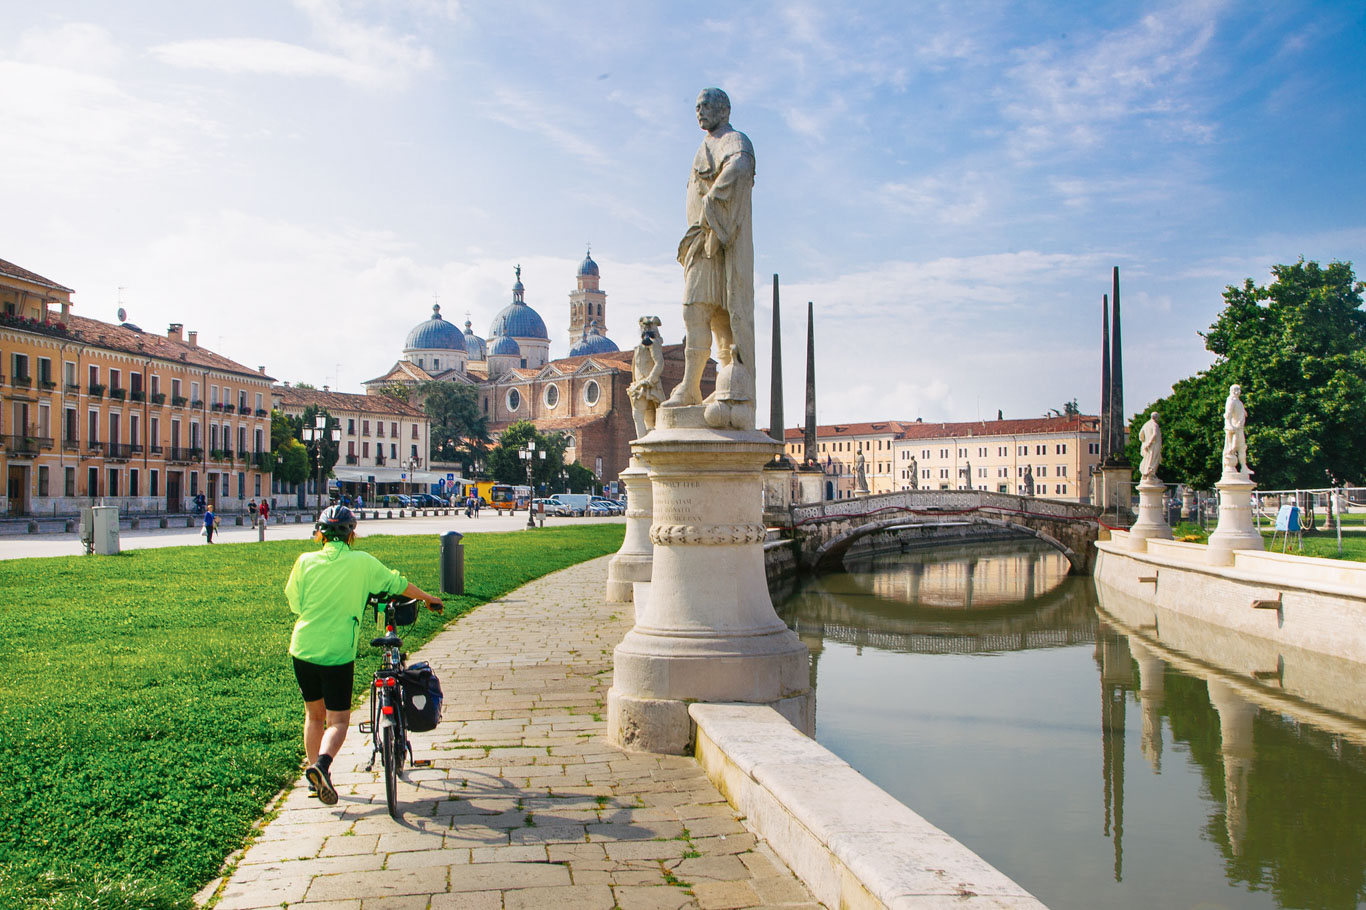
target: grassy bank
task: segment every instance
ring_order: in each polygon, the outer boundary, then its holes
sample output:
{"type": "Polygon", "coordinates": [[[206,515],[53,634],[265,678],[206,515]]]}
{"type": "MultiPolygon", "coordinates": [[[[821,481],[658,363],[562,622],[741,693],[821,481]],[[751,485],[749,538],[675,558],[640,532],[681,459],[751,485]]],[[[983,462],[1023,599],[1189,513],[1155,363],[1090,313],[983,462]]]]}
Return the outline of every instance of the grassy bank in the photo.
{"type": "MultiPolygon", "coordinates": [[[[317,545],[301,541],[274,542],[132,551],[117,557],[0,561],[0,630],[8,660],[0,688],[0,867],[0,906],[121,910],[188,906],[189,896],[216,874],[223,858],[242,843],[268,800],[299,773],[301,706],[286,651],[292,620],[281,590],[294,559],[317,545]]],[[[619,548],[622,524],[466,536],[466,596],[448,598],[445,620],[423,611],[418,623],[405,631],[405,643],[414,649],[462,613],[537,577],[619,548]]],[[[438,590],[437,538],[376,536],[358,544],[429,592],[438,590]]],[[[364,644],[358,657],[357,694],[378,656],[364,644]]]]}
{"type": "MultiPolygon", "coordinates": [[[[1285,552],[1299,555],[1355,561],[1366,561],[1366,538],[1359,533],[1343,533],[1342,538],[1342,552],[1338,553],[1338,542],[1336,532],[1319,531],[1312,534],[1301,535],[1302,550],[1298,548],[1293,537],[1285,552]]],[[[1205,544],[1213,528],[1204,528],[1188,523],[1180,523],[1173,528],[1174,539],[1205,544]]],[[[1275,547],[1271,546],[1272,531],[1263,531],[1262,535],[1268,551],[1282,552],[1281,536],[1277,536],[1275,547]]]]}

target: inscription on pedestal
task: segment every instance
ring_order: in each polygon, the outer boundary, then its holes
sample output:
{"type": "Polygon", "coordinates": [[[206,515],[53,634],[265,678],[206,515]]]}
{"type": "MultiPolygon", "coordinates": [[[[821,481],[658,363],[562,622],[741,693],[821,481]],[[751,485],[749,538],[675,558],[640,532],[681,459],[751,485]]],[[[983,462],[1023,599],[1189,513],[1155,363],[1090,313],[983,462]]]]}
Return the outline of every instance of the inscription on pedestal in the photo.
{"type": "Polygon", "coordinates": [[[655,499],[653,506],[655,522],[661,524],[688,524],[700,522],[704,515],[704,511],[699,494],[701,483],[694,481],[683,481],[659,486],[654,489],[655,499]]]}

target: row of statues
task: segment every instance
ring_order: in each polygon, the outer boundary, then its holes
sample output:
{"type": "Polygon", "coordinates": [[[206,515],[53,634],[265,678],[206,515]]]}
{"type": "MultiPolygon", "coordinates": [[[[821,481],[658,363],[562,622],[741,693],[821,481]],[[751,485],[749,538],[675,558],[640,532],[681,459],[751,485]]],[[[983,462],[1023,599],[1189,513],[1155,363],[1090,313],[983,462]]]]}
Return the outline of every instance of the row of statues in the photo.
{"type": "MultiPolygon", "coordinates": [[[[1237,383],[1230,387],[1224,410],[1224,438],[1222,460],[1223,474],[1247,478],[1253,473],[1247,463],[1246,438],[1246,409],[1241,400],[1241,387],[1237,383]]],[[[1156,481],[1156,472],[1161,463],[1163,439],[1158,420],[1160,415],[1155,410],[1140,430],[1140,473],[1143,483],[1156,481]]]]}

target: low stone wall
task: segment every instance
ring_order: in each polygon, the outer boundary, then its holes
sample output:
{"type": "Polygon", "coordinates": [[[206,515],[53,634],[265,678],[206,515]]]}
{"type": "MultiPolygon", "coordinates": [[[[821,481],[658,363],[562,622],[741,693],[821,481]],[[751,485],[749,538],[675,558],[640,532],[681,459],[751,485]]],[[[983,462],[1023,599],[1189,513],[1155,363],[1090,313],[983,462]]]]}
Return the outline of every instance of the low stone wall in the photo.
{"type": "Polygon", "coordinates": [[[1130,547],[1126,532],[1114,531],[1110,540],[1098,543],[1097,581],[1122,595],[1237,632],[1291,647],[1356,662],[1366,662],[1366,564],[1258,551],[1235,551],[1232,566],[1209,566],[1206,546],[1175,541],[1147,540],[1145,552],[1130,547]]]}
{"type": "Polygon", "coordinates": [[[930,910],[952,906],[966,910],[1039,910],[1045,905],[968,849],[890,796],[832,753],[802,734],[773,709],[754,705],[691,704],[697,759],[720,791],[827,907],[854,910],[889,907],[930,910]]]}

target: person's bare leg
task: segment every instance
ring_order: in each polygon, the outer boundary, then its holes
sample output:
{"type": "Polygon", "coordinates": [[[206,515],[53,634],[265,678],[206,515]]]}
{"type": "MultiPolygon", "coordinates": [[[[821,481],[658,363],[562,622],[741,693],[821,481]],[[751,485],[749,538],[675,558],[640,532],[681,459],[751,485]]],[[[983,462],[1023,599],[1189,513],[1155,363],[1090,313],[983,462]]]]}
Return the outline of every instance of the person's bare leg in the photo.
{"type": "Polygon", "coordinates": [[[305,703],[304,742],[307,761],[309,765],[316,763],[326,726],[326,712],[323,699],[305,703]]]}
{"type": "Polygon", "coordinates": [[[339,752],[345,740],[349,726],[351,714],[350,710],[340,711],[326,710],[326,728],[321,737],[320,753],[335,757],[339,752]]]}

